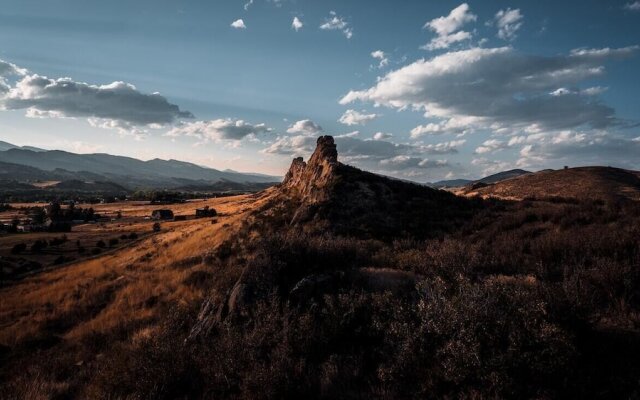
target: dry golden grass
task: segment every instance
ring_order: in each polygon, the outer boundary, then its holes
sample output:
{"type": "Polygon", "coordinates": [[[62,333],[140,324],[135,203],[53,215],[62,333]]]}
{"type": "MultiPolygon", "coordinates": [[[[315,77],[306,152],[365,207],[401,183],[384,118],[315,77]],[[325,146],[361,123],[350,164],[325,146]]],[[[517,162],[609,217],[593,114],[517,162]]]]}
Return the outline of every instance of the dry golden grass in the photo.
{"type": "MultiPolygon", "coordinates": [[[[144,326],[135,336],[138,340],[148,334],[153,327],[146,326],[170,305],[191,304],[203,297],[201,291],[185,285],[183,281],[190,273],[207,267],[200,262],[181,268],[180,263],[213,249],[236,233],[249,211],[261,204],[268,195],[269,191],[260,195],[246,195],[220,198],[161,207],[172,208],[177,215],[192,215],[194,208],[206,205],[213,207],[221,214],[214,225],[208,218],[162,223],[162,232],[101,257],[79,262],[34,276],[0,290],[0,344],[12,346],[37,337],[53,326],[64,339],[75,340],[91,333],[105,333],[129,326],[144,326]]],[[[99,212],[121,212],[126,216],[145,216],[158,206],[126,203],[95,206],[99,212]]]]}
{"type": "Polygon", "coordinates": [[[474,190],[464,189],[456,191],[458,195],[492,197],[508,200],[520,200],[530,197],[540,198],[555,197],[582,199],[586,198],[604,200],[614,200],[620,198],[625,198],[635,200],[640,200],[640,172],[608,167],[581,167],[550,171],[541,171],[533,174],[529,174],[510,179],[485,187],[474,190]]]}

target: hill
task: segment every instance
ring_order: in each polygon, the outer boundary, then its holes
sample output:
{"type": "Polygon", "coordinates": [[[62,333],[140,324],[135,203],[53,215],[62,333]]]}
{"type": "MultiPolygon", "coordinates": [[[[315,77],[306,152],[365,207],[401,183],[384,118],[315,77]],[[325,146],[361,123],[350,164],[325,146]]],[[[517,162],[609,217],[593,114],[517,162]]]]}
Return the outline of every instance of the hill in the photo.
{"type": "Polygon", "coordinates": [[[436,235],[458,225],[472,214],[475,208],[473,203],[450,193],[414,183],[393,179],[368,172],[340,163],[334,139],[330,136],[321,136],[317,142],[317,147],[307,163],[301,158],[294,159],[282,183],[274,193],[267,207],[269,215],[277,214],[279,219],[289,219],[289,226],[298,226],[307,231],[314,229],[329,229],[335,233],[382,238],[405,236],[423,237],[436,235]]]}
{"type": "Polygon", "coordinates": [[[485,177],[477,180],[461,179],[446,180],[435,182],[428,185],[432,187],[441,189],[444,188],[456,188],[474,184],[477,183],[489,184],[498,182],[504,180],[531,173],[531,172],[520,169],[514,169],[512,170],[504,171],[491,175],[485,177]]]}
{"type": "Polygon", "coordinates": [[[625,199],[640,200],[640,172],[608,167],[595,167],[582,167],[559,170],[547,170],[520,176],[478,188],[465,188],[461,192],[468,196],[473,195],[488,196],[509,199],[515,199],[557,197],[577,199],[586,199],[612,200],[625,199]]]}

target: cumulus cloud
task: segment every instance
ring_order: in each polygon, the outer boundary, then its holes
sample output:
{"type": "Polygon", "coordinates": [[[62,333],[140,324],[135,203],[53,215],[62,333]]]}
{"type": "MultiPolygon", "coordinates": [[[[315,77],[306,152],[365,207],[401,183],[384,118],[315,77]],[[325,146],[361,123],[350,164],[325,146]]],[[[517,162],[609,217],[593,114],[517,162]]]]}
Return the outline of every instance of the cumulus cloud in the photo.
{"type": "Polygon", "coordinates": [[[624,7],[624,9],[632,11],[640,11],[640,1],[633,1],[635,2],[630,2],[625,4],[624,7]]]}
{"type": "Polygon", "coordinates": [[[159,93],[147,94],[138,91],[134,85],[122,82],[115,82],[105,85],[93,85],[86,83],[73,81],[69,78],[52,79],[34,74],[25,76],[12,87],[0,102],[0,107],[7,110],[26,109],[30,116],[65,117],[81,117],[115,121],[122,126],[142,126],[171,124],[182,118],[193,118],[190,112],[181,110],[177,105],[171,103],[159,93]]]}
{"type": "MultiPolygon", "coordinates": [[[[505,128],[520,129],[533,125],[549,130],[568,129],[586,125],[595,128],[604,128],[618,123],[614,110],[592,96],[581,93],[571,93],[561,96],[555,96],[548,94],[559,88],[576,86],[591,78],[601,77],[605,70],[603,63],[608,60],[631,55],[637,51],[637,46],[618,49],[580,49],[572,51],[570,55],[536,56],[519,53],[510,47],[490,48],[477,48],[446,53],[426,60],[422,59],[397,70],[390,72],[369,89],[350,92],[339,101],[343,105],[358,101],[363,101],[398,109],[412,108],[424,111],[425,116],[445,121],[453,119],[460,121],[473,121],[475,126],[496,130],[505,128]]],[[[426,125],[414,131],[413,136],[440,132],[442,127],[426,125]]]]}
{"type": "Polygon", "coordinates": [[[254,0],[251,0],[247,1],[244,5],[244,10],[247,11],[254,2],[254,0]]]}
{"type": "Polygon", "coordinates": [[[297,121],[293,124],[287,129],[287,133],[292,134],[312,135],[317,135],[323,132],[323,128],[319,125],[313,121],[308,119],[297,121]]]}
{"type": "Polygon", "coordinates": [[[243,20],[244,19],[237,19],[230,24],[230,26],[236,29],[246,29],[246,26],[243,20]]]}
{"type": "Polygon", "coordinates": [[[6,78],[10,76],[24,76],[29,72],[25,69],[21,68],[14,64],[0,59],[0,95],[9,92],[10,86],[7,82],[6,78]]]}
{"type": "Polygon", "coordinates": [[[325,19],[324,23],[320,25],[320,29],[325,30],[339,30],[344,34],[347,39],[350,39],[353,35],[353,31],[348,22],[345,21],[343,17],[338,16],[335,11],[330,11],[330,17],[325,19]]]}
{"type": "Polygon", "coordinates": [[[0,77],[5,77],[13,75],[17,75],[22,76],[26,75],[28,72],[25,68],[21,68],[14,64],[0,59],[0,77]]]}
{"type": "Polygon", "coordinates": [[[482,124],[482,118],[472,117],[453,117],[437,123],[430,123],[417,126],[410,131],[410,137],[416,139],[426,135],[456,134],[461,135],[471,131],[474,124],[482,124]]]}
{"type": "MultiPolygon", "coordinates": [[[[457,152],[456,147],[464,144],[464,140],[424,145],[415,145],[390,142],[388,137],[379,137],[375,139],[362,139],[355,137],[358,131],[347,134],[334,136],[338,150],[340,161],[354,165],[368,170],[414,178],[423,175],[426,170],[434,168],[440,168],[448,165],[447,160],[433,160],[423,157],[427,155],[436,155],[452,154],[457,152]]],[[[316,136],[298,135],[296,136],[281,136],[260,152],[267,154],[309,157],[316,145],[316,136]]]]}
{"type": "Polygon", "coordinates": [[[379,68],[383,68],[388,65],[389,61],[385,53],[381,50],[376,50],[370,53],[371,57],[377,60],[379,60],[378,67],[379,68]]]}
{"type": "Polygon", "coordinates": [[[424,168],[425,169],[438,168],[447,167],[449,164],[447,160],[436,160],[424,159],[416,157],[406,156],[402,155],[387,159],[382,160],[379,162],[381,166],[385,167],[389,167],[393,169],[424,168]]]}
{"type": "Polygon", "coordinates": [[[181,136],[188,136],[195,137],[204,141],[216,141],[229,140],[238,141],[250,136],[254,136],[258,134],[271,131],[264,123],[254,125],[241,120],[228,119],[220,119],[205,121],[198,121],[180,124],[166,133],[166,136],[176,137],[181,136]]]}
{"type": "Polygon", "coordinates": [[[294,17],[292,21],[291,27],[297,32],[298,31],[303,27],[303,23],[302,22],[298,17],[294,17]]]}
{"type": "Polygon", "coordinates": [[[422,48],[429,50],[444,49],[448,48],[452,44],[472,38],[471,32],[460,30],[465,24],[476,20],[477,16],[471,13],[467,3],[464,3],[453,9],[447,16],[439,17],[427,22],[423,28],[428,29],[436,33],[437,36],[422,48]]]}
{"type": "Polygon", "coordinates": [[[373,140],[384,140],[389,139],[394,136],[393,135],[389,133],[378,132],[373,135],[373,140]]]}
{"type": "Polygon", "coordinates": [[[535,140],[527,140],[526,144],[520,151],[520,158],[517,162],[518,166],[523,167],[545,168],[552,164],[564,165],[573,163],[573,165],[607,165],[614,159],[618,165],[637,170],[640,166],[637,156],[640,152],[640,142],[636,140],[617,134],[605,131],[585,132],[567,130],[542,135],[535,140]]]}
{"type": "Polygon", "coordinates": [[[317,140],[317,138],[313,136],[303,135],[299,135],[295,136],[280,136],[276,138],[276,140],[260,152],[270,154],[289,155],[297,157],[298,156],[306,156],[314,150],[317,140]]]}
{"type": "Polygon", "coordinates": [[[467,142],[463,139],[461,140],[457,140],[446,142],[418,146],[417,148],[420,153],[427,154],[453,154],[458,153],[458,148],[467,142]]]}
{"type": "Polygon", "coordinates": [[[342,115],[338,121],[343,124],[351,126],[354,125],[364,125],[369,122],[378,117],[376,113],[368,114],[362,113],[352,109],[349,109],[342,115]]]}
{"type": "Polygon", "coordinates": [[[515,39],[517,35],[517,31],[521,28],[523,16],[519,9],[514,9],[508,8],[505,10],[501,10],[497,12],[494,18],[494,22],[498,30],[498,37],[504,40],[510,41],[515,39]]]}

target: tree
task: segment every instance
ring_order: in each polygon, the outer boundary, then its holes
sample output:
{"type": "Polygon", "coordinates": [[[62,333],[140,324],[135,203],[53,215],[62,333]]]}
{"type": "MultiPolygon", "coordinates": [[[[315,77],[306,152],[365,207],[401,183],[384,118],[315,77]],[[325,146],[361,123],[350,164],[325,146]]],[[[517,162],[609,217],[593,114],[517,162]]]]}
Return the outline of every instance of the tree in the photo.
{"type": "Polygon", "coordinates": [[[159,222],[155,222],[153,225],[153,231],[155,232],[159,232],[161,230],[161,226],[159,222]]]}

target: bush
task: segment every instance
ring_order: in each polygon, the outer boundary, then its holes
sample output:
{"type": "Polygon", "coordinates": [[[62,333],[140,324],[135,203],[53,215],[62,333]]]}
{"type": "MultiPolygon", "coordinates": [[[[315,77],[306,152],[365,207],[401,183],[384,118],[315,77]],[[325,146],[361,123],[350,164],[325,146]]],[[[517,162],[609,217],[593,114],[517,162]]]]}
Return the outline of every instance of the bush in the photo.
{"type": "Polygon", "coordinates": [[[31,246],[31,252],[35,253],[39,253],[40,252],[45,248],[47,247],[47,242],[44,240],[36,240],[31,246]]]}
{"type": "Polygon", "coordinates": [[[119,241],[117,238],[113,238],[109,240],[109,247],[113,247],[117,245],[118,245],[119,241]]]}
{"type": "Polygon", "coordinates": [[[159,222],[155,222],[152,227],[153,232],[160,232],[161,228],[161,224],[159,222]]]}
{"type": "Polygon", "coordinates": [[[96,247],[101,249],[106,247],[106,242],[105,244],[104,240],[98,240],[96,243],[96,247]]]}
{"type": "Polygon", "coordinates": [[[134,240],[138,238],[138,237],[137,233],[133,232],[129,234],[128,237],[130,240],[134,240]]]}
{"type": "Polygon", "coordinates": [[[11,254],[20,254],[27,250],[27,245],[24,243],[18,243],[13,246],[11,250],[11,254]]]}

